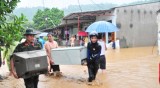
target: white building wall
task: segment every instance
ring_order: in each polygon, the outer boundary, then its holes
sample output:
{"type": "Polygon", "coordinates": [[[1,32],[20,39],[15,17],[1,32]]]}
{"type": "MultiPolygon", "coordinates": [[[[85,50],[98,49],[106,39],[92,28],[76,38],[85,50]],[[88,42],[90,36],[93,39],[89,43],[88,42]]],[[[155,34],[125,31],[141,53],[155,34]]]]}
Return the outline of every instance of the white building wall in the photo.
{"type": "Polygon", "coordinates": [[[152,3],[137,5],[122,7],[116,8],[117,12],[117,18],[116,22],[121,25],[120,31],[118,32],[117,33],[117,37],[120,38],[120,42],[121,46],[126,47],[135,47],[150,46],[154,46],[156,41],[157,41],[157,30],[158,28],[156,22],[156,13],[157,11],[160,7],[160,2],[156,2],[158,3],[152,3]]]}

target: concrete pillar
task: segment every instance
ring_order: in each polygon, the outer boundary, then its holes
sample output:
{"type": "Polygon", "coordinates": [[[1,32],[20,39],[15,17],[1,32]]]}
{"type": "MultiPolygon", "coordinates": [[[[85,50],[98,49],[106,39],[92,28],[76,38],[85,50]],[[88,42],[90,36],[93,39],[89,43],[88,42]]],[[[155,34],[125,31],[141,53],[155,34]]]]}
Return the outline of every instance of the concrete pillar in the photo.
{"type": "Polygon", "coordinates": [[[109,32],[105,33],[106,37],[106,44],[108,44],[108,33],[109,32]]]}
{"type": "MultiPolygon", "coordinates": [[[[114,12],[112,18],[112,24],[114,24],[116,26],[117,12],[117,9],[114,9],[114,12]]],[[[115,31],[114,36],[115,40],[114,38],[115,41],[117,37],[116,35],[117,35],[115,31]]]]}

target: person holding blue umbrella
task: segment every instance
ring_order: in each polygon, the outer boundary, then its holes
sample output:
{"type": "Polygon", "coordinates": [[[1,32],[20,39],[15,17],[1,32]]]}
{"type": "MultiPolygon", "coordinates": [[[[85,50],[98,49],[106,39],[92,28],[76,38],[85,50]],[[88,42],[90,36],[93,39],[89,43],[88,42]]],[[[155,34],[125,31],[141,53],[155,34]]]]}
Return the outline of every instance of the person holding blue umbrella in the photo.
{"type": "Polygon", "coordinates": [[[102,34],[99,34],[99,38],[98,42],[101,46],[101,52],[99,62],[99,66],[102,71],[103,74],[106,70],[106,61],[105,52],[107,49],[106,44],[103,40],[102,38],[102,34]]]}
{"type": "Polygon", "coordinates": [[[90,25],[89,26],[86,31],[86,32],[90,32],[89,33],[93,31],[96,31],[98,33],[102,33],[115,32],[120,30],[113,24],[109,22],[103,21],[98,21],[96,22],[95,22],[90,25]]]}

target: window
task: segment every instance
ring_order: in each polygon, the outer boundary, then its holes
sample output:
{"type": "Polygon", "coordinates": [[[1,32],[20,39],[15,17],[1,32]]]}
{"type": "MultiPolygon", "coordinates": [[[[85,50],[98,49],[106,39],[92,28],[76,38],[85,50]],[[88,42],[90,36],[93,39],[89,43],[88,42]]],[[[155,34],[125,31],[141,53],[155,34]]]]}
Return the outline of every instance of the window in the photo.
{"type": "Polygon", "coordinates": [[[151,16],[153,12],[151,10],[150,12],[151,16]]]}
{"type": "Polygon", "coordinates": [[[125,11],[124,9],[124,13],[127,13],[126,9],[125,11]]]}
{"type": "Polygon", "coordinates": [[[146,12],[148,11],[144,10],[144,14],[148,13],[146,12]]]}
{"type": "Polygon", "coordinates": [[[119,13],[119,9],[117,9],[118,14],[119,13]]]}
{"type": "Polygon", "coordinates": [[[140,10],[138,9],[137,13],[138,11],[138,14],[140,14],[140,10]]]}
{"type": "Polygon", "coordinates": [[[131,14],[133,14],[133,10],[131,10],[131,14]]]}
{"type": "Polygon", "coordinates": [[[112,23],[112,20],[111,20],[106,21],[112,23]]]}
{"type": "Polygon", "coordinates": [[[130,27],[131,28],[133,28],[133,24],[131,22],[130,27]]]}
{"type": "Polygon", "coordinates": [[[117,23],[116,25],[118,26],[116,27],[120,29],[121,27],[121,23],[117,23]]]}
{"type": "Polygon", "coordinates": [[[160,13],[160,8],[156,13],[156,14],[160,13]]]}

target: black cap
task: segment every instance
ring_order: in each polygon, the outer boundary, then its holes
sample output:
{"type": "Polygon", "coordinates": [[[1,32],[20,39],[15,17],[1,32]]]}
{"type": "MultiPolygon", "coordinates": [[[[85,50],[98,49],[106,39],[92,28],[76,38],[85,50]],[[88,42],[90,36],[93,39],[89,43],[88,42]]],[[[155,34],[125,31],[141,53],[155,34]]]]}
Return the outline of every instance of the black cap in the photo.
{"type": "Polygon", "coordinates": [[[27,29],[24,35],[36,35],[36,33],[31,29],[27,29]]]}

